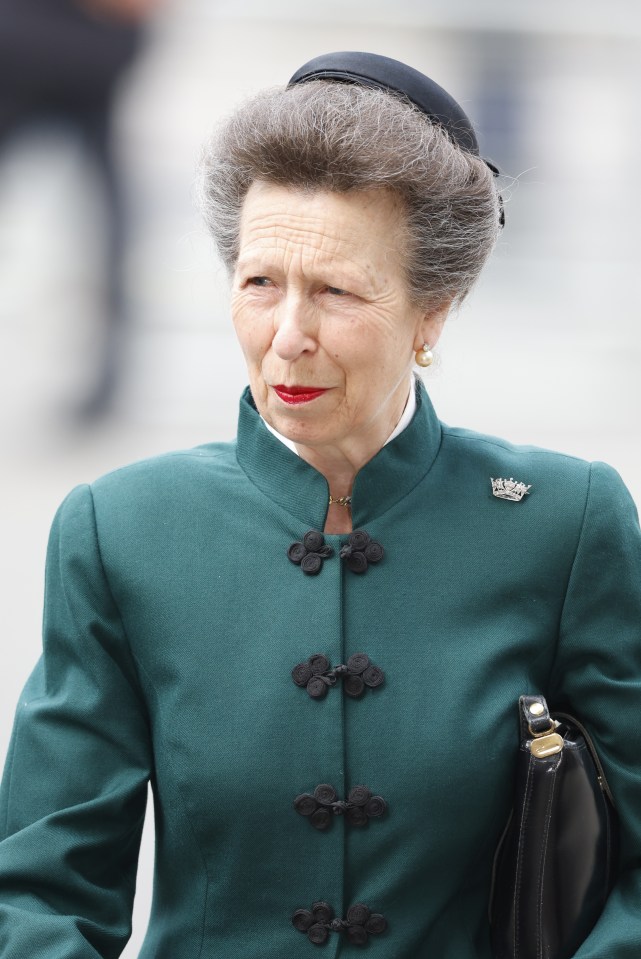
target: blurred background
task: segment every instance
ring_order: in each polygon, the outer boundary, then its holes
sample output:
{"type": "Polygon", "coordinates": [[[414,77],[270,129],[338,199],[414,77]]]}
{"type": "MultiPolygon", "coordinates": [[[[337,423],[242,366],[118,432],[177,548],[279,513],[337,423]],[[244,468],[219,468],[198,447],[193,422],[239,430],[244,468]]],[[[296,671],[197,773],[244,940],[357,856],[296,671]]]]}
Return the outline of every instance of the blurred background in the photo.
{"type": "MultiPolygon", "coordinates": [[[[511,0],[334,0],[306,6],[292,0],[0,0],[0,576],[4,630],[0,676],[0,751],[4,756],[18,694],[39,652],[44,550],[53,512],[69,488],[125,463],[165,450],[233,436],[245,369],[229,324],[226,279],[192,203],[197,153],[213,124],[245,96],[267,85],[283,83],[306,59],[331,50],[364,49],[404,60],[436,79],[462,103],[478,128],[483,152],[503,170],[507,226],[477,291],[449,322],[426,382],[444,421],[614,464],[641,504],[640,365],[641,192],[637,178],[641,157],[638,92],[641,88],[641,6],[627,0],[515,3],[511,0]]],[[[124,957],[137,956],[149,906],[153,854],[149,821],[143,844],[134,934],[124,957]]]]}

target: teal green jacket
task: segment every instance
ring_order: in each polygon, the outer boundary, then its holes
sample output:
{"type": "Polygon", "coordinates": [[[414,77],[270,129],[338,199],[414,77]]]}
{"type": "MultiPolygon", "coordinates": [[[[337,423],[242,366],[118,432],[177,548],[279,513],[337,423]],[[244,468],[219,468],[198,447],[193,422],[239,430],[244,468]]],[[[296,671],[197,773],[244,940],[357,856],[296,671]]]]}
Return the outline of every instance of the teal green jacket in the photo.
{"type": "Polygon", "coordinates": [[[487,908],[493,851],[509,811],[517,742],[517,696],[542,691],[552,705],[574,712],[592,731],[618,805],[623,831],[619,880],[600,920],[575,959],[639,959],[641,948],[641,537],[632,499],[612,468],[441,425],[421,386],[414,421],[358,473],[353,492],[353,524],[383,546],[384,556],[357,574],[339,554],[347,536],[325,535],[332,552],[313,576],[287,556],[290,545],[324,526],[328,497],[326,480],[264,428],[247,391],[242,399],[237,441],[162,456],[117,471],[70,493],[54,521],[48,554],[43,654],[20,700],[0,795],[0,959],[111,959],[120,955],[129,935],[139,844],[149,780],[153,790],[156,831],[155,887],[143,959],[295,959],[359,955],[359,947],[338,930],[317,946],[291,922],[295,912],[324,900],[340,920],[358,902],[386,919],[365,927],[371,959],[490,959],[487,908]],[[368,656],[375,669],[360,695],[351,697],[340,669],[320,699],[309,695],[306,668],[291,669],[320,653],[336,668],[358,652],[368,656]],[[320,830],[293,803],[322,783],[335,787],[339,812],[320,830]],[[491,478],[501,477],[531,486],[520,502],[493,496],[491,478]],[[385,800],[370,815],[344,806],[356,785],[385,800]]]}

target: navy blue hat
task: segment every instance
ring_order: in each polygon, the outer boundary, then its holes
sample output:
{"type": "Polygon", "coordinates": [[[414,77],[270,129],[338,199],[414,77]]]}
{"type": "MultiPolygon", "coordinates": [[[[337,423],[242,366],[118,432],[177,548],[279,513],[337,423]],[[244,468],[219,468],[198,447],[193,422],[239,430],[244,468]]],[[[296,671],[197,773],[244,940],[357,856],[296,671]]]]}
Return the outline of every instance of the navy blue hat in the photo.
{"type": "MultiPolygon", "coordinates": [[[[288,86],[312,80],[332,80],[389,90],[402,94],[431,119],[441,125],[453,141],[464,150],[476,156],[480,155],[478,142],[472,123],[460,105],[450,94],[434,81],[415,69],[401,62],[381,55],[354,51],[343,51],[318,56],[302,66],[291,77],[288,86]]],[[[488,160],[484,160],[494,175],[499,176],[498,168],[488,160]]],[[[504,217],[502,200],[499,196],[501,205],[500,220],[503,226],[504,217]]]]}
{"type": "Polygon", "coordinates": [[[327,79],[392,90],[404,95],[431,119],[443,126],[455,142],[465,150],[478,156],[480,148],[471,122],[461,107],[451,95],[434,81],[413,68],[393,59],[380,55],[362,52],[336,52],[314,58],[296,71],[289,81],[289,85],[316,79],[327,79]]]}

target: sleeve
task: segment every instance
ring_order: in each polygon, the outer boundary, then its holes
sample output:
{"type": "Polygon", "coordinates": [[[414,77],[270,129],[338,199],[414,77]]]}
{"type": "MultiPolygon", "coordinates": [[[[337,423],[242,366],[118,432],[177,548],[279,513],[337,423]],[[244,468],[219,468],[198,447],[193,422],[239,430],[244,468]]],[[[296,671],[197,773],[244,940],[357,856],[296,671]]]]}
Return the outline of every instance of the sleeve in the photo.
{"type": "Polygon", "coordinates": [[[585,723],[592,735],[614,796],[621,823],[621,856],[617,882],[592,933],[575,954],[575,959],[638,959],[641,954],[641,535],[635,505],[617,473],[603,463],[593,463],[582,528],[569,582],[560,624],[559,643],[550,691],[551,704],[562,704],[585,723]]]}
{"type": "Polygon", "coordinates": [[[43,655],[26,684],[18,706],[0,794],[0,959],[112,959],[120,955],[130,935],[135,878],[151,765],[150,737],[146,712],[122,624],[102,568],[90,487],[77,487],[62,504],[53,524],[47,556],[43,642],[43,655]]]}

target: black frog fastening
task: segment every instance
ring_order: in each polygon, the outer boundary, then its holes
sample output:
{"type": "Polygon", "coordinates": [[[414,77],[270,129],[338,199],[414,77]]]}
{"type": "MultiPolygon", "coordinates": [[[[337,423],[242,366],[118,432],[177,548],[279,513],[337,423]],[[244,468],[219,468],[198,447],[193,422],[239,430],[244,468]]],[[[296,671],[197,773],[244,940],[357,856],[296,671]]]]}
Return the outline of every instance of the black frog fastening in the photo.
{"type": "Polygon", "coordinates": [[[384,550],[381,544],[375,540],[364,530],[356,530],[349,534],[347,543],[343,545],[340,551],[340,558],[344,560],[347,566],[352,572],[361,574],[367,571],[369,564],[378,562],[383,558],[384,550]]]}
{"type": "Polygon", "coordinates": [[[331,667],[329,660],[322,654],[314,654],[294,667],[291,674],[296,685],[306,688],[310,698],[319,699],[325,696],[328,689],[336,685],[338,678],[342,678],[345,693],[352,697],[359,697],[367,687],[376,688],[384,683],[384,671],[372,663],[367,655],[362,652],[351,655],[346,664],[331,667]]]}
{"type": "Polygon", "coordinates": [[[312,794],[304,793],[296,797],[293,804],[297,812],[308,819],[312,826],[321,831],[327,830],[334,816],[343,815],[348,823],[355,826],[366,826],[370,818],[378,818],[386,812],[387,804],[381,796],[374,796],[367,786],[356,786],[351,789],[346,800],[339,800],[337,790],[329,784],[319,784],[312,794]]]}
{"type": "Polygon", "coordinates": [[[325,902],[320,901],[312,904],[311,910],[302,908],[296,910],[292,916],[292,923],[296,929],[306,934],[312,943],[321,945],[327,941],[330,931],[345,934],[353,945],[367,945],[370,935],[379,935],[387,929],[387,922],[382,914],[372,913],[368,906],[360,903],[352,905],[347,912],[346,919],[336,918],[333,908],[325,902]]]}
{"type": "Polygon", "coordinates": [[[323,560],[333,555],[334,551],[332,547],[325,543],[323,534],[315,530],[309,530],[304,536],[302,542],[297,541],[291,544],[287,551],[287,556],[292,563],[300,566],[304,573],[308,575],[315,575],[319,573],[323,564],[323,560]]]}

